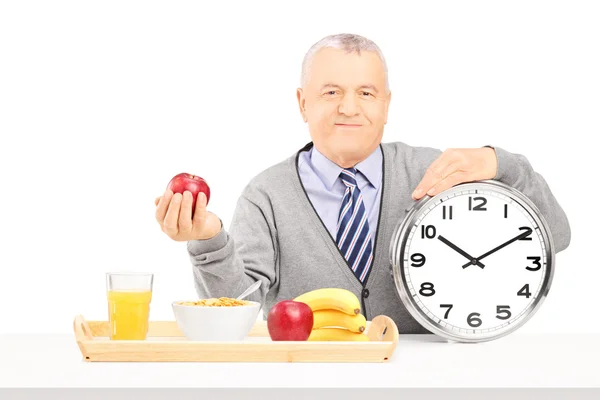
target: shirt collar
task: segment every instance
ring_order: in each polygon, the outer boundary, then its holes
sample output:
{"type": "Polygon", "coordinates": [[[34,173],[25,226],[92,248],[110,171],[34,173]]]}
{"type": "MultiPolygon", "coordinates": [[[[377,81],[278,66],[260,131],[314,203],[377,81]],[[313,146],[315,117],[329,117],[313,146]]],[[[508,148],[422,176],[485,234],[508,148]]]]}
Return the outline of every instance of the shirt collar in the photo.
{"type": "MultiPolygon", "coordinates": [[[[311,156],[311,161],[317,172],[320,178],[326,186],[328,190],[331,190],[339,176],[343,168],[339,166],[327,158],[313,146],[311,156]]],[[[380,186],[382,167],[382,156],[380,146],[376,146],[378,147],[364,160],[355,165],[354,167],[363,174],[366,178],[376,189],[380,186]]]]}

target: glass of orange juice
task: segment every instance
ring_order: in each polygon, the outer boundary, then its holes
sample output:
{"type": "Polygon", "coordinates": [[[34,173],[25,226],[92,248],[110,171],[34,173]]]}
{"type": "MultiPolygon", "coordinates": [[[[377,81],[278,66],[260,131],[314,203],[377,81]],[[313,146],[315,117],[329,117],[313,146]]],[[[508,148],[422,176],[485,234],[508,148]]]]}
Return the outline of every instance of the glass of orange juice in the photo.
{"type": "Polygon", "coordinates": [[[153,277],[153,273],[123,273],[106,273],[109,322],[110,331],[109,334],[111,340],[146,340],[148,329],[150,305],[152,297],[153,277]]]}

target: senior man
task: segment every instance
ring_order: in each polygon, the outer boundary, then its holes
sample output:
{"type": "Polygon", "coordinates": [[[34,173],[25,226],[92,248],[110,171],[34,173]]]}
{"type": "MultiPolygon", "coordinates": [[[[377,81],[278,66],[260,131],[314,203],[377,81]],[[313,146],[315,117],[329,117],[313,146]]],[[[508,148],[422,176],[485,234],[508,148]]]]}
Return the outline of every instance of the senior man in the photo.
{"type": "Polygon", "coordinates": [[[233,297],[260,279],[263,284],[249,299],[262,302],[264,316],[276,302],[322,287],[335,287],[349,289],[361,300],[363,313],[368,320],[379,314],[389,315],[402,333],[429,333],[408,312],[397,295],[388,255],[393,229],[415,202],[426,194],[433,195],[462,182],[496,179],[521,191],[533,201],[547,220],[554,238],[557,252],[566,249],[570,242],[570,226],[567,218],[542,176],[534,170],[526,158],[497,147],[463,148],[443,151],[427,147],[413,147],[401,142],[381,143],[391,98],[385,60],[377,45],[364,37],[351,34],[339,34],[326,37],[313,45],[303,59],[301,84],[297,96],[300,114],[308,126],[312,141],[294,154],[255,176],[244,189],[239,198],[229,230],[224,229],[219,218],[206,210],[206,197],[200,193],[193,219],[191,212],[192,197],[190,193],[174,194],[168,190],[156,200],[156,218],[164,232],[174,241],[186,241],[192,266],[196,291],[202,297],[233,297]]]}

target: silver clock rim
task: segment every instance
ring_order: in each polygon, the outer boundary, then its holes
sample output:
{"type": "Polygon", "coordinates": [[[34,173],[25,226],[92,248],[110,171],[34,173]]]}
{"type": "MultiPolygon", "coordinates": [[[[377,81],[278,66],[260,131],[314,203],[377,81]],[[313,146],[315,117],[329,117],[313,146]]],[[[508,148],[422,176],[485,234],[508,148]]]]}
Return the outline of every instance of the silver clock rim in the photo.
{"type": "Polygon", "coordinates": [[[472,182],[462,183],[431,197],[427,195],[418,201],[408,212],[405,218],[398,223],[393,233],[390,248],[390,262],[392,266],[395,285],[401,300],[409,313],[425,328],[441,337],[451,341],[470,343],[484,342],[501,338],[517,330],[533,317],[539,309],[547,296],[552,283],[554,273],[555,251],[554,243],[548,223],[535,204],[521,192],[511,186],[495,180],[483,180],[472,182]],[[406,280],[404,274],[404,251],[410,229],[422,208],[455,191],[469,190],[470,189],[493,190],[503,192],[515,200],[528,211],[539,227],[546,247],[546,273],[542,286],[540,295],[524,310],[525,314],[519,321],[495,333],[485,334],[477,336],[458,333],[450,330],[432,321],[418,306],[409,292],[409,288],[405,284],[406,280]]]}

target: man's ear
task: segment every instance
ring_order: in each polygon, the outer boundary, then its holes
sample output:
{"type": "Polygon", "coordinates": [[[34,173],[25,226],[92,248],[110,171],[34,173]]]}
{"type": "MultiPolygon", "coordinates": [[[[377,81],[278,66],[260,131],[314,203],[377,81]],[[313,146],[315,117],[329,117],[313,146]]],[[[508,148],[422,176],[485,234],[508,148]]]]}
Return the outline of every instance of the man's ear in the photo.
{"type": "Polygon", "coordinates": [[[384,125],[387,124],[388,116],[389,105],[390,105],[392,93],[391,94],[391,91],[387,93],[386,99],[385,110],[385,114],[384,125]]]}
{"type": "Polygon", "coordinates": [[[304,121],[304,122],[308,122],[307,121],[305,106],[305,100],[302,88],[298,88],[297,91],[297,98],[300,111],[301,114],[304,121]]]}

